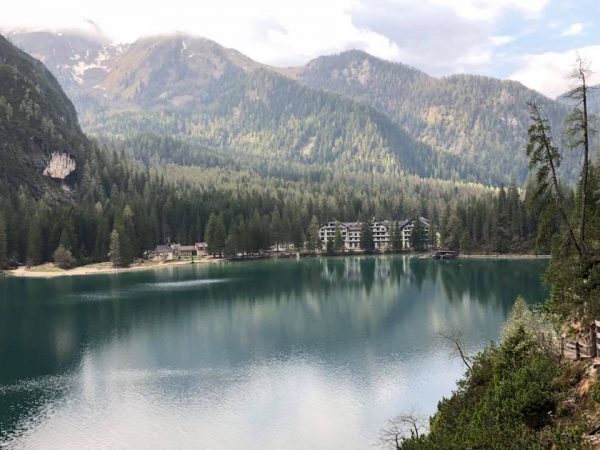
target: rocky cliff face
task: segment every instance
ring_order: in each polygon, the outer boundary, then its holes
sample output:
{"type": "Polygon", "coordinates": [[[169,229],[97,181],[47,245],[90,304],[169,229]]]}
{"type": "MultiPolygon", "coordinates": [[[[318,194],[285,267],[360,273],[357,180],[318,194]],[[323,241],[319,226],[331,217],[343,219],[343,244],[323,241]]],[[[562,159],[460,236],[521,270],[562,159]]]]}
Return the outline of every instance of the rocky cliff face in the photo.
{"type": "Polygon", "coordinates": [[[51,178],[63,180],[69,175],[76,169],[76,163],[72,156],[66,153],[53,152],[50,160],[47,166],[43,171],[43,175],[47,176],[51,178]]]}

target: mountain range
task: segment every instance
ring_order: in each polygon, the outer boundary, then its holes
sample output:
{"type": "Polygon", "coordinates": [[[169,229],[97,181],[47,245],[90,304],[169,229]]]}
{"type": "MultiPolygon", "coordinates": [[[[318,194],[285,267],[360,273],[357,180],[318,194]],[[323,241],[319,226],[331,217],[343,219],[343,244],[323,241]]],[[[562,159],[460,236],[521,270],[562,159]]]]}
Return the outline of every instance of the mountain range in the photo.
{"type": "MultiPolygon", "coordinates": [[[[496,185],[511,182],[524,183],[528,172],[525,147],[529,117],[527,101],[537,102],[557,133],[569,111],[564,102],[551,99],[516,82],[472,75],[458,75],[436,78],[412,67],[379,59],[360,51],[352,51],[317,58],[300,67],[282,68],[267,66],[207,39],[178,34],[143,38],[131,44],[115,44],[100,36],[77,33],[13,32],[8,36],[12,42],[43,62],[56,77],[74,103],[85,131],[101,140],[130,141],[137,136],[153,134],[171,137],[193,148],[192,153],[218,152],[236,158],[282,161],[303,165],[327,165],[340,170],[401,174],[408,173],[424,177],[470,181],[496,185]]],[[[568,180],[575,181],[579,170],[577,154],[566,155],[562,170],[568,180]]]]}

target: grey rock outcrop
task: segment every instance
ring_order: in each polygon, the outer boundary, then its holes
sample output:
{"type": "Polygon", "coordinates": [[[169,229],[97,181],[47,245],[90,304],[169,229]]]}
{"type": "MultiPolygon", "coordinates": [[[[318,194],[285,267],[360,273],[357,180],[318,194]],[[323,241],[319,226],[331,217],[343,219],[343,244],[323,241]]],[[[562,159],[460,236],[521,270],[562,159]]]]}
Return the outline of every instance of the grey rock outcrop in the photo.
{"type": "Polygon", "coordinates": [[[48,176],[55,179],[64,179],[76,169],[76,163],[73,157],[66,153],[58,152],[53,152],[50,160],[47,166],[43,171],[43,175],[48,176]]]}

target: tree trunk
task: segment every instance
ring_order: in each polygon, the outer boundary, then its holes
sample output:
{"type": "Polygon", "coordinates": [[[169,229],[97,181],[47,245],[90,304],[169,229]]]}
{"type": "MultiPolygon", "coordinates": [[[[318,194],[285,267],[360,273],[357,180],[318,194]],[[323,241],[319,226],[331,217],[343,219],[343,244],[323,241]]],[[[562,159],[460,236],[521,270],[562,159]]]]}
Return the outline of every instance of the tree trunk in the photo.
{"type": "Polygon", "coordinates": [[[582,63],[580,60],[579,65],[579,72],[582,83],[583,121],[582,126],[584,145],[584,155],[582,181],[581,216],[580,233],[584,259],[586,256],[585,233],[587,214],[586,215],[587,205],[587,190],[589,166],[589,135],[588,122],[587,99],[587,89],[585,72],[582,67],[582,63]]]}

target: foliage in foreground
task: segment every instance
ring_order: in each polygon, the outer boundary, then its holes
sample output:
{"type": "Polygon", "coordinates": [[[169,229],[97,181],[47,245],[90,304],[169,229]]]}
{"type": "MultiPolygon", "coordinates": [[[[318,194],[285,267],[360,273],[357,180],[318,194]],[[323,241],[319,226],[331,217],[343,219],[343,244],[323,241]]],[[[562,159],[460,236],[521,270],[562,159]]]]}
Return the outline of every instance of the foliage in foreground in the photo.
{"type": "Polygon", "coordinates": [[[430,421],[430,430],[428,434],[405,438],[395,447],[404,450],[429,449],[540,449],[557,448],[580,449],[588,448],[583,438],[587,423],[573,412],[563,418],[562,402],[569,393],[575,380],[569,374],[569,366],[562,364],[549,348],[554,333],[551,327],[528,309],[520,299],[516,305],[502,341],[499,345],[492,344],[474,358],[472,366],[451,397],[440,402],[437,411],[430,421]]]}

